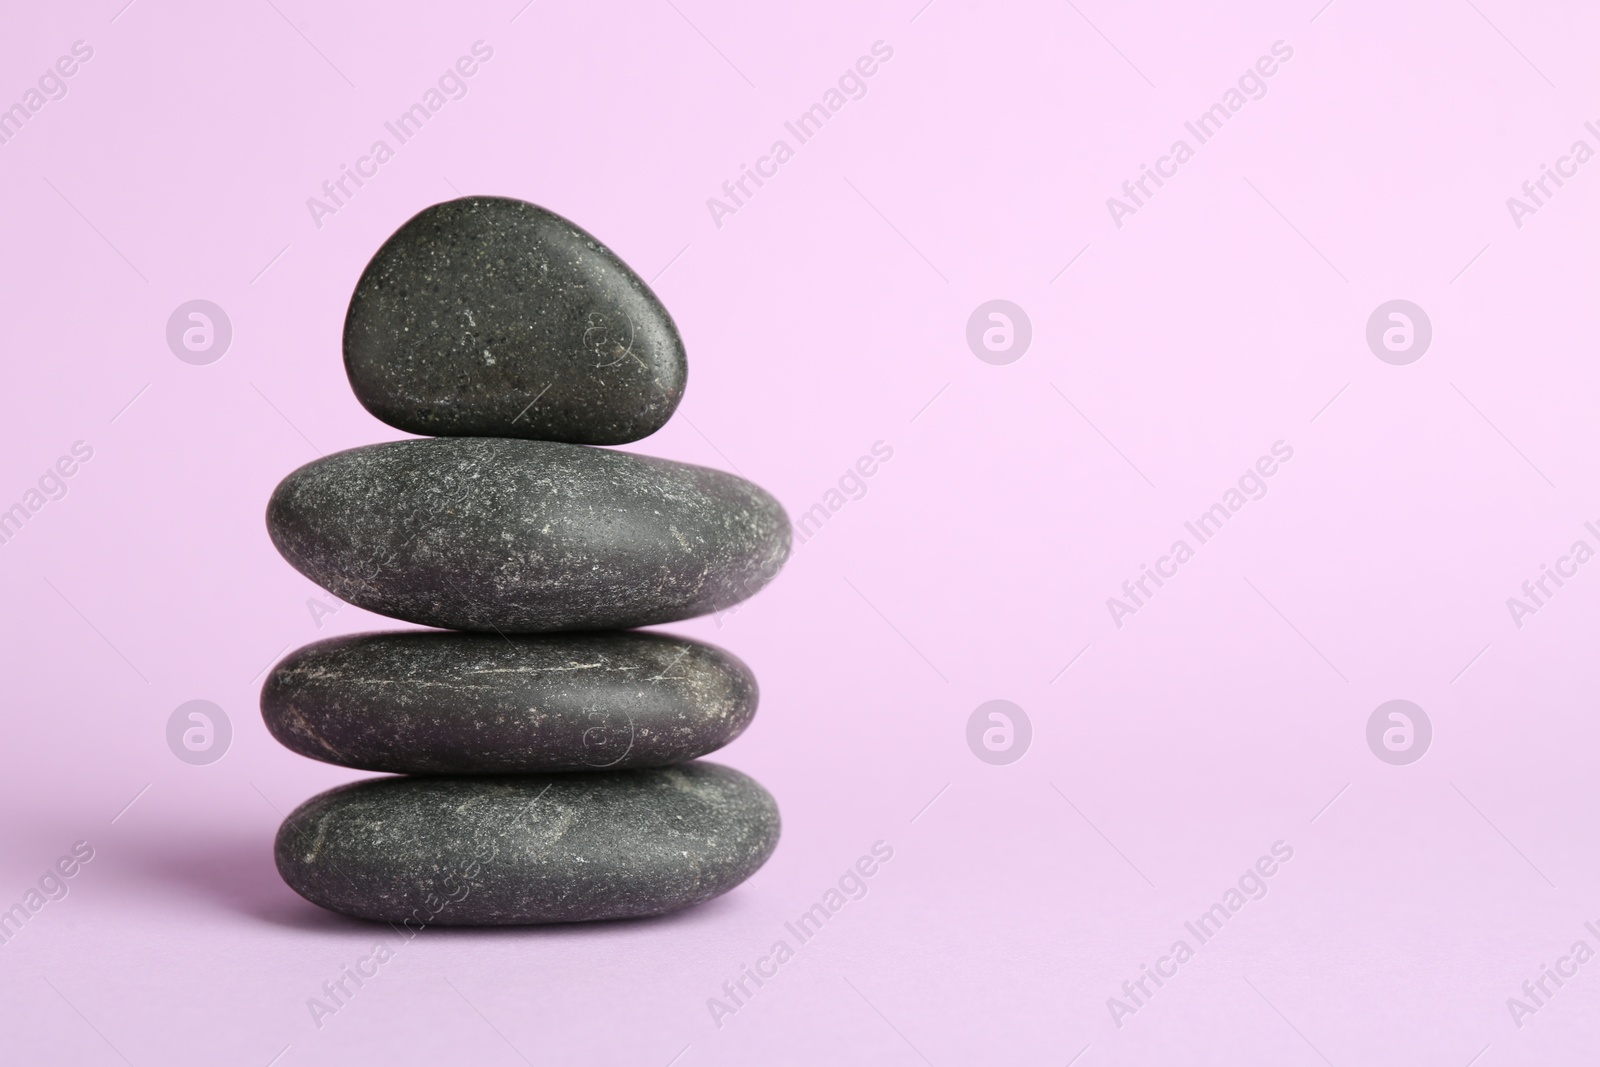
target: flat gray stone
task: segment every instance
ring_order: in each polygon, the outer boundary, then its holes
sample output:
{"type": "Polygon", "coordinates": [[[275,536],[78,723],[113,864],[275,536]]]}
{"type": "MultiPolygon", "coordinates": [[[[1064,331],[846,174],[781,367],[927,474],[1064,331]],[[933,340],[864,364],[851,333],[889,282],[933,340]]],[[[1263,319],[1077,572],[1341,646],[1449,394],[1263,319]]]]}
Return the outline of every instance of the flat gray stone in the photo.
{"type": "Polygon", "coordinates": [[[571,444],[487,438],[439,438],[368,445],[324,457],[291,473],[276,487],[267,510],[268,531],[279,552],[302,573],[337,596],[369,610],[427,626],[506,633],[628,628],[681,620],[725,608],[755,593],[778,572],[790,549],[791,525],[779,502],[757,486],[731,474],[666,460],[571,444]]]}
{"type": "Polygon", "coordinates": [[[419,925],[498,925],[569,922],[656,915],[706,901],[741,883],[762,865],[778,843],[780,823],[775,801],[754,779],[720,765],[696,761],[671,768],[488,778],[378,778],[340,787],[312,798],[291,813],[277,833],[277,869],[291,888],[321,907],[365,919],[419,925]]]}
{"type": "Polygon", "coordinates": [[[619,632],[510,636],[404,630],[338,637],[308,645],[290,654],[270,671],[260,696],[263,717],[274,738],[294,752],[321,761],[368,770],[428,774],[494,774],[658,767],[684,762],[722,747],[742,732],[756,711],[758,692],[755,678],[740,660],[713,646],[660,634],[619,632]]]}
{"type": "Polygon", "coordinates": [[[543,207],[499,197],[468,197],[431,206],[405,223],[376,253],[356,285],[344,327],[345,365],[357,399],[379,420],[418,435],[515,437],[592,444],[620,444],[646,437],[666,423],[682,397],[688,372],[683,344],[669,314],[642,279],[597,239],[543,207]]]}

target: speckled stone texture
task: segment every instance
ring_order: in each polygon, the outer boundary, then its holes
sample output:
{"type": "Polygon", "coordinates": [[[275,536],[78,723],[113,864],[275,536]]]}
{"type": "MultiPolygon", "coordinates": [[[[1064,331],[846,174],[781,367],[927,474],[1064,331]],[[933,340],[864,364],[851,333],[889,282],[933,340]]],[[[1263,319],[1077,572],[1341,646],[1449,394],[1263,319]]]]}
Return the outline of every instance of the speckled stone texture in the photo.
{"type": "Polygon", "coordinates": [[[340,452],[303,466],[280,482],[266,510],[269,533],[280,553],[302,573],[336,595],[368,610],[428,626],[503,633],[626,628],[676,621],[719,610],[751,596],[775,575],[790,551],[791,527],[781,505],[761,488],[731,474],[650,457],[569,444],[487,438],[446,438],[382,443],[340,452]]]}
{"type": "Polygon", "coordinates": [[[684,348],[672,319],[643,280],[595,238],[554,213],[524,201],[494,197],[468,197],[431,206],[408,221],[381,247],[358,280],[343,329],[345,362],[352,389],[369,412],[390,425],[418,435],[514,437],[591,444],[620,444],[646,437],[666,423],[682,397],[688,372],[684,348]]]}
{"type": "Polygon", "coordinates": [[[320,761],[367,770],[432,774],[494,774],[658,767],[684,762],[719,748],[741,733],[757,709],[758,685],[746,666],[728,653],[703,643],[651,633],[613,632],[503,637],[498,635],[406,631],[337,637],[300,648],[272,668],[261,693],[262,714],[272,735],[288,749],[320,761]]]}
{"type": "Polygon", "coordinates": [[[570,922],[656,915],[706,901],[740,884],[761,866],[776,846],[780,825],[775,801],[758,783],[720,764],[696,762],[664,769],[490,778],[383,778],[354,783],[318,795],[297,808],[279,828],[276,863],[287,884],[316,905],[357,917],[407,925],[498,925],[570,922]]]}

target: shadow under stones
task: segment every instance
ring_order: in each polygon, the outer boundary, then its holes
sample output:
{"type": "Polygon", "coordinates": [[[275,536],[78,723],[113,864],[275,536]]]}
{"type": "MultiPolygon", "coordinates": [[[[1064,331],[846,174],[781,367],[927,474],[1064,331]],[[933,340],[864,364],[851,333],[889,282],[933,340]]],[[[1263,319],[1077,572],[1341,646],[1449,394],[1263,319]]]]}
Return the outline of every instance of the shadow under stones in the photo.
{"type": "Polygon", "coordinates": [[[171,839],[143,844],[124,861],[134,875],[159,884],[171,896],[229,911],[240,917],[303,929],[327,929],[355,922],[310,904],[288,887],[279,876],[273,858],[273,837],[269,834],[244,837],[218,837],[171,839]]]}

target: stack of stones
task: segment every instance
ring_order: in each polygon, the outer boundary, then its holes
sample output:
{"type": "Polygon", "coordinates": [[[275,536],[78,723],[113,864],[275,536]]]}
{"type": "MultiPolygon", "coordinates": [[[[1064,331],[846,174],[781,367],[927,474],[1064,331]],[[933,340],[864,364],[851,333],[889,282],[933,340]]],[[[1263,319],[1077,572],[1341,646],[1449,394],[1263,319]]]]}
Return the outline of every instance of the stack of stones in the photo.
{"type": "Polygon", "coordinates": [[[673,321],[644,282],[601,242],[548,210],[517,200],[473,196],[433,206],[410,220],[381,247],[359,280],[345,321],[344,352],[349,381],[362,404],[381,421],[424,438],[356,447],[294,470],[273,492],[266,518],[273,544],[298,571],[351,604],[428,628],[326,639],[293,652],[271,670],[260,699],[267,727],[291,751],[332,764],[400,775],[360,781],[313,797],[286,818],[276,840],[276,865],[289,886],[311,901],[341,913],[388,922],[470,925],[564,922],[654,915],[711,899],[746,880],[775,849],[780,823],[774,799],[750,777],[698,758],[739,736],[757,709],[757,682],[739,659],[708,644],[634,629],[719,611],[755,593],[779,571],[790,549],[790,524],[778,501],[752,483],[719,471],[597,447],[636,441],[662,427],[685,390],[686,356],[673,321]]]}

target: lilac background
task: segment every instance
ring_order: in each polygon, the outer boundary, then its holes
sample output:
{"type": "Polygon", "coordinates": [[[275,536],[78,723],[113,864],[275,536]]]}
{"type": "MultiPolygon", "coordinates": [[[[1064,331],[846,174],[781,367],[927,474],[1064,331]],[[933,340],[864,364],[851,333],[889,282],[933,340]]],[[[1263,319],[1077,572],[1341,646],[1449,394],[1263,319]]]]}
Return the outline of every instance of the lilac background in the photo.
{"type": "Polygon", "coordinates": [[[77,439],[95,456],[0,552],[6,721],[0,908],[14,903],[77,839],[96,857],[0,951],[0,1044],[6,1061],[98,1064],[613,1063],[1545,1064],[1571,1061],[1600,1037],[1600,962],[1591,962],[1519,1029],[1505,1002],[1600,920],[1593,700],[1600,564],[1589,564],[1519,629],[1504,602],[1600,519],[1594,295],[1598,161],[1517,228],[1505,202],[1596,120],[1595,12],[1498,0],[1189,5],[824,2],[775,8],[700,0],[372,5],[99,1],[9,10],[0,44],[0,103],[14,101],[77,39],[95,55],[0,153],[4,208],[0,508],[17,501],[77,439]],[[306,1000],[392,932],[315,910],[276,878],[269,846],[283,812],[353,774],[293,756],[270,740],[254,707],[261,674],[289,646],[385,623],[330,599],[274,555],[261,516],[275,481],[318,453],[400,436],[364,413],[346,387],[337,348],[346,298],[371,251],[416,209],[460,193],[519,195],[573,218],[653,280],[691,350],[690,389],[675,421],[634,450],[741,471],[802,514],[880,439],[895,455],[758,597],[733,616],[669,628],[725,645],[753,665],[765,692],[752,729],[716,758],[756,775],[783,805],[784,843],[750,883],[710,905],[663,920],[586,928],[424,932],[318,1029],[306,1000]],[[1115,627],[1105,602],[1280,439],[1294,459],[1134,617],[1115,627]],[[314,226],[305,203],[480,38],[494,57],[341,211],[314,226]],[[715,226],[705,203],[879,39],[894,57],[745,207],[715,226]],[[735,1015],[716,1026],[706,1003],[879,839],[895,858],[735,1015]],[[1105,204],[1280,39],[1294,57],[1142,210],[1114,226],[1105,204]],[[1106,1004],[1279,839],[1295,857],[1120,1030],[1106,1004]],[[1394,297],[1417,301],[1433,320],[1433,346],[1409,367],[1380,363],[1363,339],[1368,314],[1394,297]],[[220,763],[189,767],[165,747],[168,714],[194,697],[224,706],[236,736],[220,763]],[[1426,708],[1436,736],[1420,763],[1389,767],[1366,748],[1368,714],[1394,697],[1426,708]],[[168,314],[194,297],[226,308],[235,340],[212,366],[180,363],[163,340],[168,314]],[[989,767],[966,748],[967,716],[994,697],[1025,708],[1035,736],[1019,763],[989,767]],[[969,313],[993,297],[1025,307],[1035,339],[1015,364],[980,363],[963,339],[969,313]]]}

